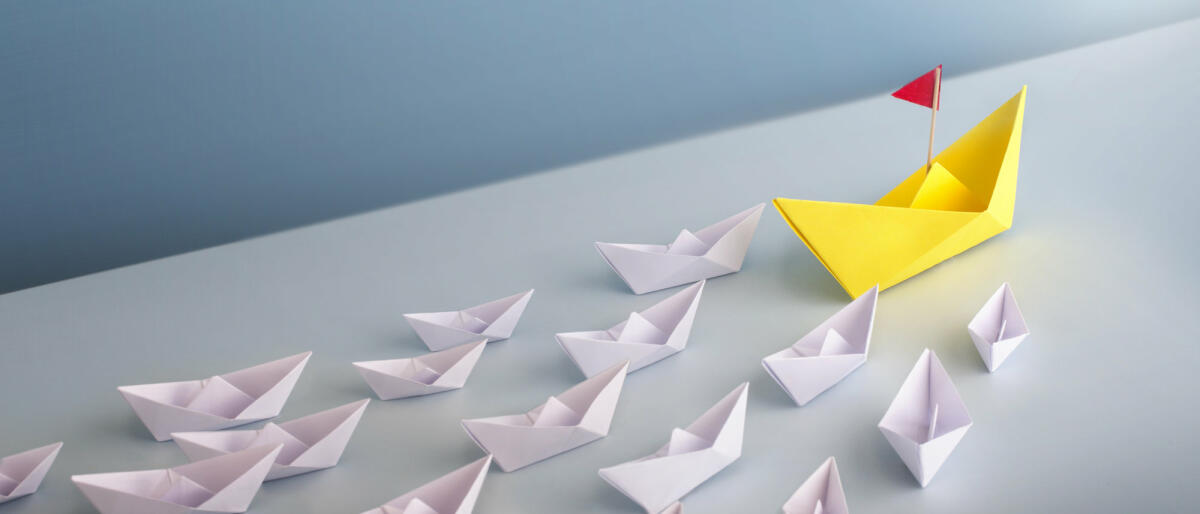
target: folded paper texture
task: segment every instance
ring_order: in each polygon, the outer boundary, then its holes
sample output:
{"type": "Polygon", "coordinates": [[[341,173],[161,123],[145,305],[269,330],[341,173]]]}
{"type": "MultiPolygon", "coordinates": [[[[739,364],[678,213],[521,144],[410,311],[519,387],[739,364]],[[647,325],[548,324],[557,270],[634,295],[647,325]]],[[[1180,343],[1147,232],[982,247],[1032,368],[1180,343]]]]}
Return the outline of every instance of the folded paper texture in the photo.
{"type": "Polygon", "coordinates": [[[260,446],[167,469],[80,475],[73,476],[72,480],[101,514],[176,514],[199,513],[240,513],[246,511],[284,445],[260,446]]]}
{"type": "Polygon", "coordinates": [[[432,394],[462,388],[466,383],[485,347],[487,339],[478,339],[477,341],[452,347],[448,349],[412,358],[354,362],[353,364],[374,392],[383,400],[387,400],[432,394]]]}
{"type": "Polygon", "coordinates": [[[599,470],[599,475],[611,485],[652,514],[661,512],[733,462],[741,456],[748,390],[748,383],[743,383],[728,394],[685,429],[674,429],[665,445],[654,453],[645,457],[599,470]]]}
{"type": "Polygon", "coordinates": [[[635,294],[642,294],[740,271],[746,253],[762,214],[764,204],[760,204],[694,233],[683,229],[669,245],[609,243],[596,242],[596,248],[605,260],[635,294]]]}
{"type": "Polygon", "coordinates": [[[675,503],[666,508],[661,514],[683,514],[683,508],[681,503],[675,501],[675,503]]]}
{"type": "Polygon", "coordinates": [[[562,393],[551,397],[543,404],[525,413],[520,414],[463,420],[462,425],[470,437],[485,451],[490,453],[503,471],[513,471],[569,450],[605,437],[608,433],[628,368],[628,362],[623,362],[578,384],[562,393]]]}
{"type": "Polygon", "coordinates": [[[867,361],[878,295],[878,288],[873,288],[830,317],[791,346],[764,358],[762,363],[767,372],[799,406],[805,405],[818,395],[835,385],[867,361]]]}
{"type": "Polygon", "coordinates": [[[492,461],[493,456],[489,455],[426,484],[375,509],[363,512],[362,514],[471,514],[492,461]]]}
{"type": "Polygon", "coordinates": [[[275,480],[334,466],[338,463],[370,400],[364,399],[290,421],[277,424],[269,422],[260,430],[246,430],[173,433],[174,440],[191,460],[195,461],[243,450],[251,447],[283,444],[282,449],[265,480],[275,480]]]}
{"type": "Polygon", "coordinates": [[[1011,289],[1008,283],[1004,283],[989,299],[968,325],[968,332],[974,343],[989,372],[995,371],[1029,335],[1029,330],[1011,289]]]}
{"type": "Polygon", "coordinates": [[[207,379],[126,386],[117,388],[158,442],[169,440],[171,432],[216,430],[249,423],[277,416],[290,395],[311,354],[307,352],[207,379]]]}
{"type": "Polygon", "coordinates": [[[531,290],[458,311],[452,311],[404,314],[405,318],[425,344],[432,350],[437,351],[476,341],[482,336],[489,341],[498,341],[510,338],[534,291],[531,290]]]}
{"type": "Polygon", "coordinates": [[[836,461],[833,457],[829,457],[821,466],[808,477],[783,506],[783,514],[849,514],[847,503],[836,461]]]}
{"type": "Polygon", "coordinates": [[[926,349],[908,376],[879,424],[880,430],[921,485],[925,488],[972,425],[965,404],[940,361],[932,350],[926,349]]]}
{"type": "Polygon", "coordinates": [[[0,459],[0,504],[32,494],[37,491],[45,476],[53,464],[64,443],[60,442],[11,455],[0,459]]]}
{"type": "Polygon", "coordinates": [[[561,347],[585,375],[590,377],[621,362],[630,361],[629,372],[633,372],[681,351],[686,347],[705,283],[701,281],[640,312],[631,313],[627,320],[616,325],[607,330],[560,333],[555,335],[561,347]]]}
{"type": "Polygon", "coordinates": [[[852,297],[857,297],[875,285],[886,289],[978,244],[1011,227],[1013,215],[1026,88],[1019,93],[935,157],[932,168],[923,165],[899,185],[873,205],[776,198],[774,202],[784,219],[817,258],[852,297]]]}

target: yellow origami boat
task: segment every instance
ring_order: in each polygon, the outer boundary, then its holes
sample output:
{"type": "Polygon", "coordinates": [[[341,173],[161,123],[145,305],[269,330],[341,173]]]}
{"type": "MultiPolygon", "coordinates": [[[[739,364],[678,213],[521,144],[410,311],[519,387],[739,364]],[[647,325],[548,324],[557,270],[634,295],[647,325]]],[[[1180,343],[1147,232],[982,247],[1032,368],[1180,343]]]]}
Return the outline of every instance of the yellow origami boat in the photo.
{"type": "Polygon", "coordinates": [[[878,284],[882,291],[972,247],[1011,227],[1015,201],[1021,133],[1026,91],[1024,86],[1015,96],[935,157],[929,172],[922,166],[873,205],[775,198],[774,204],[794,231],[846,291],[855,299],[878,284]]]}

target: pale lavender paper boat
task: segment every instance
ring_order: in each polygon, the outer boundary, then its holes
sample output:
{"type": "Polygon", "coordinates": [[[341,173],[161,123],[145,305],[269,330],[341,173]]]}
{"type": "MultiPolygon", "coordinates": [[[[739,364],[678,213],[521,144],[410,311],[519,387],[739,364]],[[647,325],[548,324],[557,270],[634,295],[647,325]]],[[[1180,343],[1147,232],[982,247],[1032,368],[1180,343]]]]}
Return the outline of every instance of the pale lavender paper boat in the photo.
{"type": "Polygon", "coordinates": [[[119,391],[131,406],[137,415],[158,441],[170,440],[172,432],[217,430],[245,424],[277,416],[290,395],[312,352],[307,352],[206,379],[117,387],[119,391]]]}
{"type": "Polygon", "coordinates": [[[1008,283],[1004,283],[989,299],[968,325],[968,332],[989,372],[994,372],[1030,334],[1024,318],[1008,283]]]}
{"type": "Polygon", "coordinates": [[[486,338],[475,342],[452,347],[448,349],[411,358],[354,362],[353,364],[374,392],[383,400],[388,400],[433,394],[462,388],[466,383],[486,344],[486,338]]]}
{"type": "Polygon", "coordinates": [[[600,477],[652,514],[661,512],[739,458],[742,452],[745,418],[748,395],[748,383],[743,383],[728,394],[686,428],[673,430],[668,443],[652,454],[645,457],[599,470],[600,477]]]}
{"type": "Polygon", "coordinates": [[[526,413],[512,415],[462,420],[462,425],[472,439],[485,451],[490,453],[503,471],[513,471],[607,436],[628,368],[628,361],[583,381],[526,413]]]}
{"type": "Polygon", "coordinates": [[[510,338],[535,290],[531,290],[458,311],[451,311],[403,314],[405,318],[430,350],[436,351],[476,341],[482,336],[489,341],[498,341],[510,338]]]}
{"type": "Polygon", "coordinates": [[[270,481],[328,468],[337,465],[369,402],[365,399],[278,424],[268,422],[263,428],[256,430],[237,430],[198,432],[181,432],[172,434],[174,440],[192,462],[231,453],[257,446],[283,444],[283,448],[264,481],[270,481]]]}
{"type": "Polygon", "coordinates": [[[62,441],[53,444],[37,448],[12,455],[0,459],[0,504],[32,494],[37,491],[45,476],[53,464],[63,445],[62,441]]]}
{"type": "Polygon", "coordinates": [[[361,514],[471,514],[493,457],[489,455],[426,484],[377,508],[361,514]]]}
{"type": "Polygon", "coordinates": [[[769,374],[798,406],[804,406],[818,395],[834,386],[867,361],[878,294],[878,285],[851,302],[792,345],[763,359],[762,364],[769,374]]]}
{"type": "Polygon", "coordinates": [[[702,281],[692,285],[640,312],[633,313],[624,321],[607,330],[559,333],[555,336],[561,347],[585,375],[590,377],[621,362],[630,361],[629,373],[633,372],[684,350],[688,341],[705,283],[702,281]]]}
{"type": "Polygon", "coordinates": [[[248,509],[283,445],[253,447],[242,451],[165,469],[79,475],[72,476],[72,480],[98,511],[104,514],[175,514],[242,513],[248,509]]]}
{"type": "Polygon", "coordinates": [[[849,514],[847,503],[836,461],[833,457],[829,457],[821,466],[808,477],[783,506],[783,514],[849,514]]]}
{"type": "Polygon", "coordinates": [[[760,204],[694,233],[685,229],[680,232],[672,243],[667,245],[595,242],[595,246],[603,258],[635,294],[642,294],[732,273],[739,271],[766,204],[760,204]]]}
{"type": "Polygon", "coordinates": [[[972,425],[972,421],[961,397],[933,350],[925,349],[908,376],[879,424],[879,428],[922,487],[926,486],[941,467],[972,425]]]}

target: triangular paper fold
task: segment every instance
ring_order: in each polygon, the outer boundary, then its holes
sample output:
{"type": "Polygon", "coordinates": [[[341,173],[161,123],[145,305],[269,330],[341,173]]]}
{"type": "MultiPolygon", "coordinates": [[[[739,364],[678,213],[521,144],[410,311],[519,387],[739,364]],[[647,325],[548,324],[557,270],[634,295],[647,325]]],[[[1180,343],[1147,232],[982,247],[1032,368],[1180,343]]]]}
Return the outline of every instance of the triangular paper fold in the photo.
{"type": "Polygon", "coordinates": [[[836,461],[833,457],[829,457],[821,466],[808,477],[783,506],[783,514],[849,514],[847,503],[836,461]]]}
{"type": "Polygon", "coordinates": [[[283,445],[260,446],[167,469],[80,475],[73,476],[72,480],[98,511],[104,514],[177,514],[202,513],[239,513],[246,512],[283,445]]]}

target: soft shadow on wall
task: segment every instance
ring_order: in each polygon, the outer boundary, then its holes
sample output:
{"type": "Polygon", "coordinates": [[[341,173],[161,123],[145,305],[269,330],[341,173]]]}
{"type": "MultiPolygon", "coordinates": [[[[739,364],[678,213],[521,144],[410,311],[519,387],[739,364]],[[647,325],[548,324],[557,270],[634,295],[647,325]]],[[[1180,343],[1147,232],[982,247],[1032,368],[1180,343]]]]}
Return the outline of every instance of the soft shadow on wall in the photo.
{"type": "Polygon", "coordinates": [[[386,206],[712,130],[886,91],[941,62],[950,76],[1200,16],[1195,0],[946,2],[685,2],[363,2],[352,5],[307,0],[279,3],[120,1],[78,3],[49,1],[0,3],[0,68],[7,79],[0,89],[0,233],[0,293],[386,206]]]}

